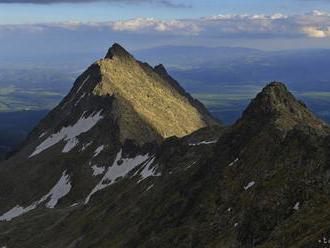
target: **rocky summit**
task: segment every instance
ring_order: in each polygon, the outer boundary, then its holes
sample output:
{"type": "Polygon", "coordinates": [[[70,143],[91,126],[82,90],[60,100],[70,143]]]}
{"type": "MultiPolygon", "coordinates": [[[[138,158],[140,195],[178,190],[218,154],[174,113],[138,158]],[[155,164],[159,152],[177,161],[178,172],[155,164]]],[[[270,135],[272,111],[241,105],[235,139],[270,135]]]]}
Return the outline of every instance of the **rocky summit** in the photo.
{"type": "Polygon", "coordinates": [[[324,247],[330,239],[330,132],[328,126],[312,114],[304,104],[296,99],[282,83],[276,82],[269,84],[251,102],[239,120],[233,126],[224,126],[212,117],[203,105],[188,94],[167,72],[163,64],[154,68],[138,61],[120,45],[114,44],[104,58],[94,63],[77,79],[71,91],[55,109],[34,129],[18,151],[0,165],[0,247],[13,248],[65,247],[69,248],[106,247],[161,247],[198,247],[240,248],[299,247],[303,248],[324,247]]]}

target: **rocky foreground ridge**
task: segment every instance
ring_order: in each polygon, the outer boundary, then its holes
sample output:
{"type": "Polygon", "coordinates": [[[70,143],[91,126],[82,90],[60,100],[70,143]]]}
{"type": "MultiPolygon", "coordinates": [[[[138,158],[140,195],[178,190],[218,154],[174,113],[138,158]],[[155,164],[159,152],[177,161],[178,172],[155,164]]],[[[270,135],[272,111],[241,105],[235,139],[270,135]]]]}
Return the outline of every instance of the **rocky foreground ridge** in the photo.
{"type": "Polygon", "coordinates": [[[14,248],[19,247],[126,247],[247,247],[323,247],[330,237],[330,172],[329,127],[311,113],[303,103],[295,99],[284,84],[276,82],[269,84],[251,102],[241,117],[234,125],[227,127],[221,125],[210,115],[204,106],[186,93],[161,65],[154,68],[138,61],[119,45],[115,44],[109,51],[105,58],[93,64],[78,78],[69,94],[33,131],[18,152],[0,165],[0,247],[14,248]]]}

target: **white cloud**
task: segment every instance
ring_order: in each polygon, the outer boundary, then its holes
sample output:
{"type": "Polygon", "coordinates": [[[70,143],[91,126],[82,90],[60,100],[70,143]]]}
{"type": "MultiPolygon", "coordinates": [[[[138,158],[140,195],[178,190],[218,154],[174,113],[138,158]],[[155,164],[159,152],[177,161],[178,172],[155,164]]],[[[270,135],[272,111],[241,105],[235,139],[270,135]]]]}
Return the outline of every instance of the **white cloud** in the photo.
{"type": "Polygon", "coordinates": [[[135,18],[137,19],[133,19],[124,21],[118,21],[114,22],[112,26],[113,30],[118,31],[136,31],[147,28],[155,26],[156,22],[154,19],[150,18],[145,18],[147,19],[141,18],[135,18]]]}
{"type": "Polygon", "coordinates": [[[154,18],[136,18],[127,20],[123,20],[103,22],[77,22],[75,21],[56,23],[28,25],[6,25],[0,26],[0,35],[5,32],[41,32],[53,29],[67,30],[75,32],[85,31],[86,32],[101,32],[105,33],[129,35],[139,34],[155,36],[164,34],[173,36],[177,38],[181,36],[193,36],[219,38],[291,38],[302,37],[325,38],[330,36],[330,13],[319,10],[314,11],[301,15],[285,15],[280,13],[270,14],[233,14],[212,16],[196,19],[184,19],[162,20],[154,18]]]}
{"type": "Polygon", "coordinates": [[[207,17],[204,19],[211,20],[270,20],[287,19],[288,17],[289,16],[280,13],[276,13],[271,15],[261,14],[252,14],[254,15],[246,14],[235,14],[219,15],[215,16],[207,17]]]}
{"type": "Polygon", "coordinates": [[[312,10],[314,11],[310,12],[310,15],[315,16],[319,16],[317,17],[322,16],[328,16],[326,17],[330,16],[330,13],[324,11],[316,10],[312,10]]]}
{"type": "Polygon", "coordinates": [[[318,38],[322,38],[329,37],[330,35],[330,27],[328,27],[324,29],[320,29],[316,27],[304,27],[302,30],[304,33],[310,37],[318,38]]]}
{"type": "Polygon", "coordinates": [[[132,19],[123,21],[115,21],[109,24],[114,31],[131,31],[148,32],[152,31],[161,32],[170,32],[184,34],[198,34],[200,31],[199,25],[191,22],[192,21],[182,20],[169,20],[167,21],[157,20],[153,18],[136,18],[132,19]]]}

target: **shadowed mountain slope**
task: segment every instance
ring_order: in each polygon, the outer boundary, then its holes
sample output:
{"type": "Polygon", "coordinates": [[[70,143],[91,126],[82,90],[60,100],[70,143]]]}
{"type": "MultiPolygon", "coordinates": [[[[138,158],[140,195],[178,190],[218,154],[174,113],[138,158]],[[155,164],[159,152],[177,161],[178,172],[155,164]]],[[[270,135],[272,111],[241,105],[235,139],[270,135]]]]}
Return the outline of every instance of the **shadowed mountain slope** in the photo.
{"type": "Polygon", "coordinates": [[[75,185],[70,184],[70,194],[75,199],[87,196],[96,187],[105,187],[96,185],[97,180],[93,175],[103,172],[112,165],[113,160],[138,156],[138,161],[127,160],[127,169],[117,168],[117,176],[112,181],[122,176],[136,165],[149,159],[147,155],[165,139],[172,136],[182,137],[202,128],[219,125],[201,104],[184,91],[169,75],[165,76],[149,66],[138,61],[118,44],[114,44],[109,50],[105,58],[93,63],[76,81],[72,89],[59,105],[46,116],[32,132],[24,143],[20,151],[3,163],[0,168],[2,176],[0,194],[11,199],[0,204],[0,210],[17,210],[14,215],[24,212],[23,208],[15,209],[15,204],[29,206],[33,209],[44,204],[46,200],[42,198],[60,178],[75,181],[75,185]]]}
{"type": "Polygon", "coordinates": [[[87,247],[159,247],[163,248],[178,247],[264,248],[269,247],[320,247],[330,232],[329,206],[330,178],[329,127],[319,120],[300,102],[290,93],[284,84],[276,82],[268,85],[253,99],[241,118],[233,126],[225,127],[216,124],[199,103],[195,103],[166,72],[161,65],[155,69],[134,60],[132,56],[116,44],[104,59],[93,65],[78,79],[69,95],[32,133],[21,151],[0,166],[0,242],[0,246],[15,247],[87,247]],[[170,112],[176,118],[182,118],[180,122],[169,123],[170,112]],[[172,128],[180,133],[173,137],[166,137],[172,128]],[[131,87],[134,81],[144,82],[138,87],[131,87]],[[175,111],[182,108],[188,111],[183,115],[175,111]],[[149,97],[144,94],[147,88],[154,94],[149,97]],[[175,110],[166,104],[175,100],[175,110]],[[148,81],[138,77],[144,73],[148,75],[148,81]],[[161,115],[154,120],[152,113],[161,115]],[[181,129],[186,125],[193,129],[181,129]]]}

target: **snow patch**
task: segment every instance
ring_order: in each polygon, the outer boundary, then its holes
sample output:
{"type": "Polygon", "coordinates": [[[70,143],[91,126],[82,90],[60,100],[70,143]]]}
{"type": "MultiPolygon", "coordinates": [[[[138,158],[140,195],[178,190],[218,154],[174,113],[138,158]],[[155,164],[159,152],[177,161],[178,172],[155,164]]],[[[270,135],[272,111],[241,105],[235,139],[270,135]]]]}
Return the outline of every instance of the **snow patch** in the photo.
{"type": "Polygon", "coordinates": [[[187,170],[197,163],[197,161],[195,161],[185,167],[184,170],[187,170]]]}
{"type": "Polygon", "coordinates": [[[29,156],[30,158],[38,154],[63,140],[67,142],[66,143],[62,151],[64,153],[68,152],[74,148],[78,143],[77,137],[81,134],[86,132],[96,125],[98,121],[102,119],[101,111],[98,112],[87,117],[84,117],[84,113],[81,117],[73,126],[64,127],[57,133],[53,134],[45,140],[38,146],[36,148],[34,152],[29,156]]]}
{"type": "Polygon", "coordinates": [[[29,206],[24,208],[18,205],[13,208],[5,213],[1,216],[0,217],[0,221],[9,221],[30,211],[34,209],[40,204],[48,199],[50,200],[46,203],[46,207],[50,208],[54,208],[56,205],[59,199],[63,197],[68,194],[71,189],[71,185],[69,176],[66,173],[66,171],[64,171],[61,178],[60,179],[47,195],[43,196],[40,200],[33,203],[29,206]]]}
{"type": "Polygon", "coordinates": [[[47,134],[47,132],[44,132],[38,137],[41,138],[47,134]]]}
{"type": "Polygon", "coordinates": [[[236,158],[235,160],[228,165],[230,167],[236,164],[239,160],[239,158],[236,158]]]}
{"type": "Polygon", "coordinates": [[[97,157],[104,149],[105,147],[106,146],[102,145],[100,146],[95,150],[94,155],[93,157],[97,157]]]}
{"type": "Polygon", "coordinates": [[[202,141],[198,143],[190,143],[189,146],[193,146],[206,145],[217,143],[218,140],[211,140],[209,141],[202,141]]]}
{"type": "Polygon", "coordinates": [[[82,149],[81,150],[83,151],[89,146],[93,143],[92,141],[88,143],[83,145],[82,149]]]}
{"type": "Polygon", "coordinates": [[[153,185],[155,184],[152,184],[144,191],[148,191],[155,186],[153,185]]]}
{"type": "Polygon", "coordinates": [[[84,81],[82,83],[78,89],[76,93],[77,94],[82,88],[89,79],[90,77],[90,75],[88,75],[84,81]]]}
{"type": "Polygon", "coordinates": [[[75,106],[77,106],[81,100],[85,97],[86,93],[83,93],[80,97],[76,102],[74,105],[75,106]]]}
{"type": "Polygon", "coordinates": [[[99,167],[96,165],[95,165],[91,167],[93,170],[93,176],[97,176],[103,174],[106,168],[104,167],[99,167]]]}
{"type": "Polygon", "coordinates": [[[248,183],[244,188],[246,190],[247,190],[254,186],[255,185],[255,181],[252,181],[248,183]]]}
{"type": "Polygon", "coordinates": [[[92,195],[116,182],[117,178],[125,177],[129,172],[149,159],[149,155],[139,155],[134,158],[122,158],[122,150],[120,150],[116,156],[115,160],[112,166],[108,168],[108,169],[105,174],[101,180],[90,193],[87,197],[85,201],[86,205],[89,201],[92,195]]]}
{"type": "Polygon", "coordinates": [[[79,142],[77,138],[73,137],[75,138],[70,138],[65,145],[62,151],[64,153],[66,153],[73,149],[79,142]]]}
{"type": "Polygon", "coordinates": [[[297,211],[300,209],[300,202],[298,202],[294,205],[293,209],[297,211]]]}
{"type": "Polygon", "coordinates": [[[151,167],[152,163],[153,163],[155,159],[154,157],[151,159],[145,164],[142,170],[139,174],[140,174],[141,178],[137,183],[139,183],[145,179],[152,176],[158,176],[162,175],[160,173],[156,173],[156,169],[155,167],[151,167]]]}
{"type": "Polygon", "coordinates": [[[0,221],[9,221],[13,219],[30,211],[36,208],[36,206],[37,205],[33,204],[29,206],[25,208],[24,208],[18,205],[13,208],[7,212],[0,216],[0,221]]]}
{"type": "Polygon", "coordinates": [[[50,208],[54,208],[57,204],[59,200],[69,193],[72,187],[71,184],[69,175],[66,174],[66,171],[64,171],[61,178],[60,179],[57,183],[50,191],[47,195],[43,196],[39,202],[40,203],[50,198],[48,202],[47,204],[46,202],[46,207],[50,208]]]}

